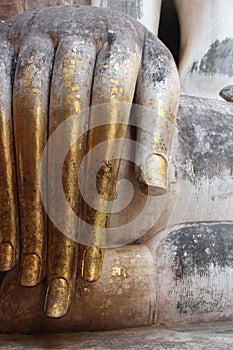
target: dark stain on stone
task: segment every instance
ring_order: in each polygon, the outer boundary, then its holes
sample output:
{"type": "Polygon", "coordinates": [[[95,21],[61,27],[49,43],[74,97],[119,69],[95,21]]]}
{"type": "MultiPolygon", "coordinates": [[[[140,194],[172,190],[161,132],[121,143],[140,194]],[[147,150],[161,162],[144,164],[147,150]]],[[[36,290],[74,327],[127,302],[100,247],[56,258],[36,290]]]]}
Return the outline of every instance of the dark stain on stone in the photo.
{"type": "Polygon", "coordinates": [[[197,72],[198,70],[198,61],[195,61],[192,66],[191,68],[191,72],[197,72]]]}
{"type": "Polygon", "coordinates": [[[201,275],[206,275],[208,269],[211,264],[215,266],[217,265],[223,268],[227,266],[233,267],[233,225],[227,224],[196,224],[194,225],[189,225],[172,232],[169,236],[170,244],[175,247],[174,269],[176,278],[181,279],[188,277],[192,274],[197,273],[201,275]]]}
{"type": "Polygon", "coordinates": [[[217,329],[216,334],[233,334],[233,329],[228,329],[221,331],[218,330],[217,329]]]}
{"type": "Polygon", "coordinates": [[[198,311],[209,312],[219,310],[220,306],[218,306],[219,299],[214,294],[214,290],[212,290],[208,293],[213,293],[213,298],[207,301],[201,292],[197,298],[192,295],[192,283],[189,284],[193,276],[208,277],[210,266],[222,268],[223,269],[227,267],[233,268],[233,225],[229,224],[202,224],[198,224],[185,226],[177,230],[172,231],[169,235],[166,243],[173,248],[174,256],[172,268],[176,282],[178,283],[183,280],[186,284],[185,288],[186,292],[181,294],[176,306],[180,314],[194,313],[198,311]]]}
{"type": "MultiPolygon", "coordinates": [[[[113,44],[116,40],[116,34],[112,32],[108,32],[108,37],[109,51],[110,51],[110,49],[113,44]]],[[[109,58],[110,56],[110,52],[109,53],[109,58]]]]}
{"type": "Polygon", "coordinates": [[[119,0],[101,0],[100,5],[102,7],[107,8],[105,7],[109,8],[123,12],[137,19],[141,19],[143,15],[143,6],[142,0],[137,1],[119,0]]]}
{"type": "Polygon", "coordinates": [[[193,64],[191,68],[191,72],[196,72],[208,74],[225,74],[231,77],[233,76],[233,67],[232,63],[233,55],[233,39],[227,38],[222,41],[216,40],[210,47],[207,53],[203,57],[200,62],[196,61],[193,64]]]}

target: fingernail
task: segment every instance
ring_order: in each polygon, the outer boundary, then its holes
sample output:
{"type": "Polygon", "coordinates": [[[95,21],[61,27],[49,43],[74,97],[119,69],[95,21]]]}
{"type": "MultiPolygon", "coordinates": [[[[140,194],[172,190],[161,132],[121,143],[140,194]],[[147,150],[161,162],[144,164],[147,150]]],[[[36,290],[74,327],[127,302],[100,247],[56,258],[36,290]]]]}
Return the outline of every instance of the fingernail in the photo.
{"type": "Polygon", "coordinates": [[[63,278],[57,278],[50,282],[50,283],[48,287],[47,292],[45,304],[45,309],[47,316],[55,318],[58,318],[63,316],[68,312],[69,304],[69,287],[67,281],[63,278]]]}
{"type": "Polygon", "coordinates": [[[150,192],[155,195],[161,195],[167,192],[167,162],[165,158],[162,155],[158,154],[152,154],[147,157],[146,164],[146,183],[149,187],[150,192]]]}
{"type": "Polygon", "coordinates": [[[39,257],[35,254],[29,254],[24,257],[21,264],[20,282],[22,286],[29,287],[31,287],[37,285],[40,281],[41,262],[39,257]]]}
{"type": "Polygon", "coordinates": [[[94,247],[86,247],[82,258],[83,260],[81,263],[82,268],[81,271],[81,277],[85,280],[89,282],[93,282],[98,280],[101,276],[103,260],[104,256],[104,251],[105,250],[94,247]]]}
{"type": "Polygon", "coordinates": [[[14,250],[11,244],[9,243],[1,243],[0,246],[0,271],[6,271],[11,270],[14,264],[14,250]]]}

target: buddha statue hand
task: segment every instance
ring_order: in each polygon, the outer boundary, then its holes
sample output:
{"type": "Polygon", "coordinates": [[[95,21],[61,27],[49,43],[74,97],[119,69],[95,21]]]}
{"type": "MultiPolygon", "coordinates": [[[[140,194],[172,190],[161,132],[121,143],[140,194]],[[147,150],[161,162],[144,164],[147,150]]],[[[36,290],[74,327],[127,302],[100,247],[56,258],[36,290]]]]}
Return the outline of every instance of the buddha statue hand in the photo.
{"type": "Polygon", "coordinates": [[[138,145],[135,150],[135,173],[142,192],[160,195],[166,192],[168,157],[179,97],[179,80],[175,64],[171,55],[164,45],[137,21],[123,14],[101,8],[62,6],[23,14],[0,24],[0,143],[0,197],[1,201],[0,218],[0,271],[9,271],[19,262],[19,278],[21,286],[34,287],[46,278],[47,287],[45,310],[49,317],[61,317],[67,313],[71,301],[77,270],[83,279],[92,282],[100,277],[105,248],[109,246],[104,232],[109,224],[111,209],[120,167],[122,154],[127,136],[131,131],[138,145]],[[129,128],[133,102],[140,107],[136,113],[136,133],[129,128]],[[69,206],[60,203],[57,175],[60,168],[64,197],[69,206]],[[94,195],[94,208],[83,200],[82,193],[91,193],[95,186],[98,193],[94,195]],[[77,225],[77,216],[92,227],[90,238],[85,237],[82,226],[77,225]],[[61,168],[56,150],[64,149],[65,145],[70,145],[61,168]],[[93,185],[92,167],[97,161],[101,163],[93,185]],[[93,149],[102,142],[106,142],[100,157],[93,149]],[[98,125],[99,110],[108,120],[98,125]],[[59,137],[56,146],[51,141],[56,132],[59,137]],[[81,176],[78,171],[85,157],[85,165],[81,176]],[[69,120],[66,128],[58,128],[69,120]],[[63,225],[62,231],[57,222],[63,225]],[[79,188],[79,181],[84,184],[79,188]],[[62,218],[59,213],[62,207],[62,218]],[[74,237],[73,232],[79,232],[74,237]]]}

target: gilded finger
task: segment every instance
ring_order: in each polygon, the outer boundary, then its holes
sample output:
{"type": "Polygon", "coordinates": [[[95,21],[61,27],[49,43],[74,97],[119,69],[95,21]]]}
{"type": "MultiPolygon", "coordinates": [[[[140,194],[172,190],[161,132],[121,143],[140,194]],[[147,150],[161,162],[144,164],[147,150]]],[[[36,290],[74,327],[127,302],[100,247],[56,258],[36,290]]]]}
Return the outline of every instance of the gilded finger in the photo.
{"type": "MultiPolygon", "coordinates": [[[[59,124],[74,114],[78,116],[80,111],[85,108],[89,107],[90,102],[92,78],[96,55],[96,48],[93,42],[75,36],[61,40],[56,53],[51,89],[49,132],[50,136],[59,124]]],[[[75,278],[77,270],[78,248],[76,237],[67,237],[61,232],[49,221],[49,233],[48,276],[47,280],[48,284],[45,308],[47,315],[51,317],[60,317],[66,314],[68,310],[73,292],[75,278]]],[[[86,147],[86,137],[84,133],[72,146],[67,155],[63,166],[62,173],[63,188],[67,200],[74,212],[79,216],[80,210],[80,194],[78,184],[78,176],[80,164],[85,153],[86,147]]],[[[72,135],[76,135],[83,131],[88,121],[89,113],[82,113],[82,118],[78,118],[71,122],[60,140],[61,144],[64,139],[70,139],[72,135]]],[[[52,180],[48,188],[49,193],[56,193],[56,181],[55,177],[56,167],[51,161],[53,156],[49,149],[48,160],[48,167],[52,180]]],[[[66,232],[71,232],[79,229],[65,210],[62,213],[66,227],[66,232]]],[[[53,215],[56,215],[56,207],[57,203],[50,202],[49,198],[49,205],[54,211],[53,215]]]]}
{"type": "Polygon", "coordinates": [[[18,208],[16,179],[15,168],[15,159],[13,138],[12,115],[12,111],[11,107],[12,101],[12,81],[11,76],[13,69],[14,51],[9,42],[1,39],[0,46],[0,119],[0,204],[1,202],[0,211],[0,271],[8,271],[17,263],[19,252],[19,225],[18,221],[19,213],[18,208]]]}
{"type": "Polygon", "coordinates": [[[40,196],[40,164],[41,158],[47,139],[47,134],[49,95],[50,77],[54,52],[53,44],[49,38],[45,37],[34,36],[28,38],[21,46],[18,58],[14,83],[13,98],[14,128],[16,156],[17,176],[20,208],[21,222],[21,244],[20,283],[24,286],[35,286],[45,277],[46,255],[46,239],[47,231],[46,216],[40,196]]]}
{"type": "Polygon", "coordinates": [[[138,74],[143,43],[142,38],[138,33],[129,31],[129,37],[124,42],[122,39],[122,31],[113,24],[109,33],[108,41],[98,55],[96,63],[93,85],[92,96],[92,106],[101,104],[105,104],[103,112],[107,118],[107,124],[101,125],[101,127],[95,127],[95,121],[98,117],[98,109],[92,108],[90,116],[87,150],[86,178],[85,189],[86,193],[95,193],[94,188],[96,187],[99,194],[94,200],[94,208],[85,203],[83,211],[83,218],[88,224],[94,226],[91,235],[92,244],[89,246],[82,246],[80,256],[80,270],[82,278],[90,282],[95,281],[100,277],[104,255],[104,249],[102,249],[106,244],[106,237],[102,230],[107,227],[109,215],[109,206],[114,197],[115,188],[128,122],[138,74]],[[91,168],[96,162],[92,149],[103,141],[120,138],[117,149],[117,156],[113,160],[111,157],[114,145],[110,142],[106,148],[103,155],[103,163],[95,179],[88,177],[91,168]]]}

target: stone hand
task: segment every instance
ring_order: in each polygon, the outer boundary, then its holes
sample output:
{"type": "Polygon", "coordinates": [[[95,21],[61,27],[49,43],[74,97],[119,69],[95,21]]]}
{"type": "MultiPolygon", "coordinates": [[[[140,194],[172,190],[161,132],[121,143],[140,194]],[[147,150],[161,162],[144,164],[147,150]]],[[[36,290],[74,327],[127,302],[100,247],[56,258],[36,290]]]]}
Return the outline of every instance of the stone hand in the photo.
{"type": "MultiPolygon", "coordinates": [[[[20,261],[20,282],[22,286],[33,287],[42,281],[46,275],[47,287],[45,310],[48,316],[59,317],[65,315],[69,307],[73,292],[75,278],[78,269],[82,278],[91,282],[99,279],[104,253],[104,244],[100,244],[101,230],[107,227],[110,215],[106,207],[96,210],[83,201],[78,184],[78,171],[83,158],[87,153],[85,173],[84,190],[90,190],[92,181],[88,175],[95,160],[92,149],[101,142],[118,138],[122,141],[117,144],[116,157],[108,162],[109,156],[115,147],[110,141],[104,152],[102,165],[96,179],[96,185],[100,198],[107,202],[113,199],[127,127],[132,103],[143,106],[152,113],[150,123],[142,114],[137,126],[136,140],[146,146],[147,152],[136,149],[135,158],[137,179],[144,193],[150,190],[157,196],[166,192],[167,162],[179,97],[179,80],[172,56],[160,41],[135,20],[113,11],[94,8],[76,7],[60,7],[25,13],[0,25],[0,70],[1,74],[0,89],[0,197],[1,201],[0,222],[1,226],[0,239],[0,271],[8,271],[20,261]],[[94,108],[83,114],[78,124],[74,122],[69,125],[69,133],[65,132],[60,141],[61,146],[74,133],[78,133],[85,129],[85,124],[89,125],[88,135],[83,134],[72,146],[66,156],[62,170],[62,179],[65,196],[75,214],[93,227],[93,239],[90,245],[78,245],[76,237],[68,237],[56,227],[52,221],[47,219],[47,214],[41,199],[40,187],[41,173],[41,159],[48,139],[62,122],[86,109],[101,104],[105,105],[105,113],[108,117],[108,124],[94,128],[97,116],[94,108]],[[120,114],[121,123],[117,123],[120,114]]],[[[56,215],[56,205],[50,199],[50,193],[56,193],[56,165],[53,160],[54,155],[48,146],[47,170],[52,181],[48,181],[48,206],[52,207],[51,211],[56,215]]],[[[68,232],[75,224],[69,212],[64,209],[65,227],[68,232]]]]}

